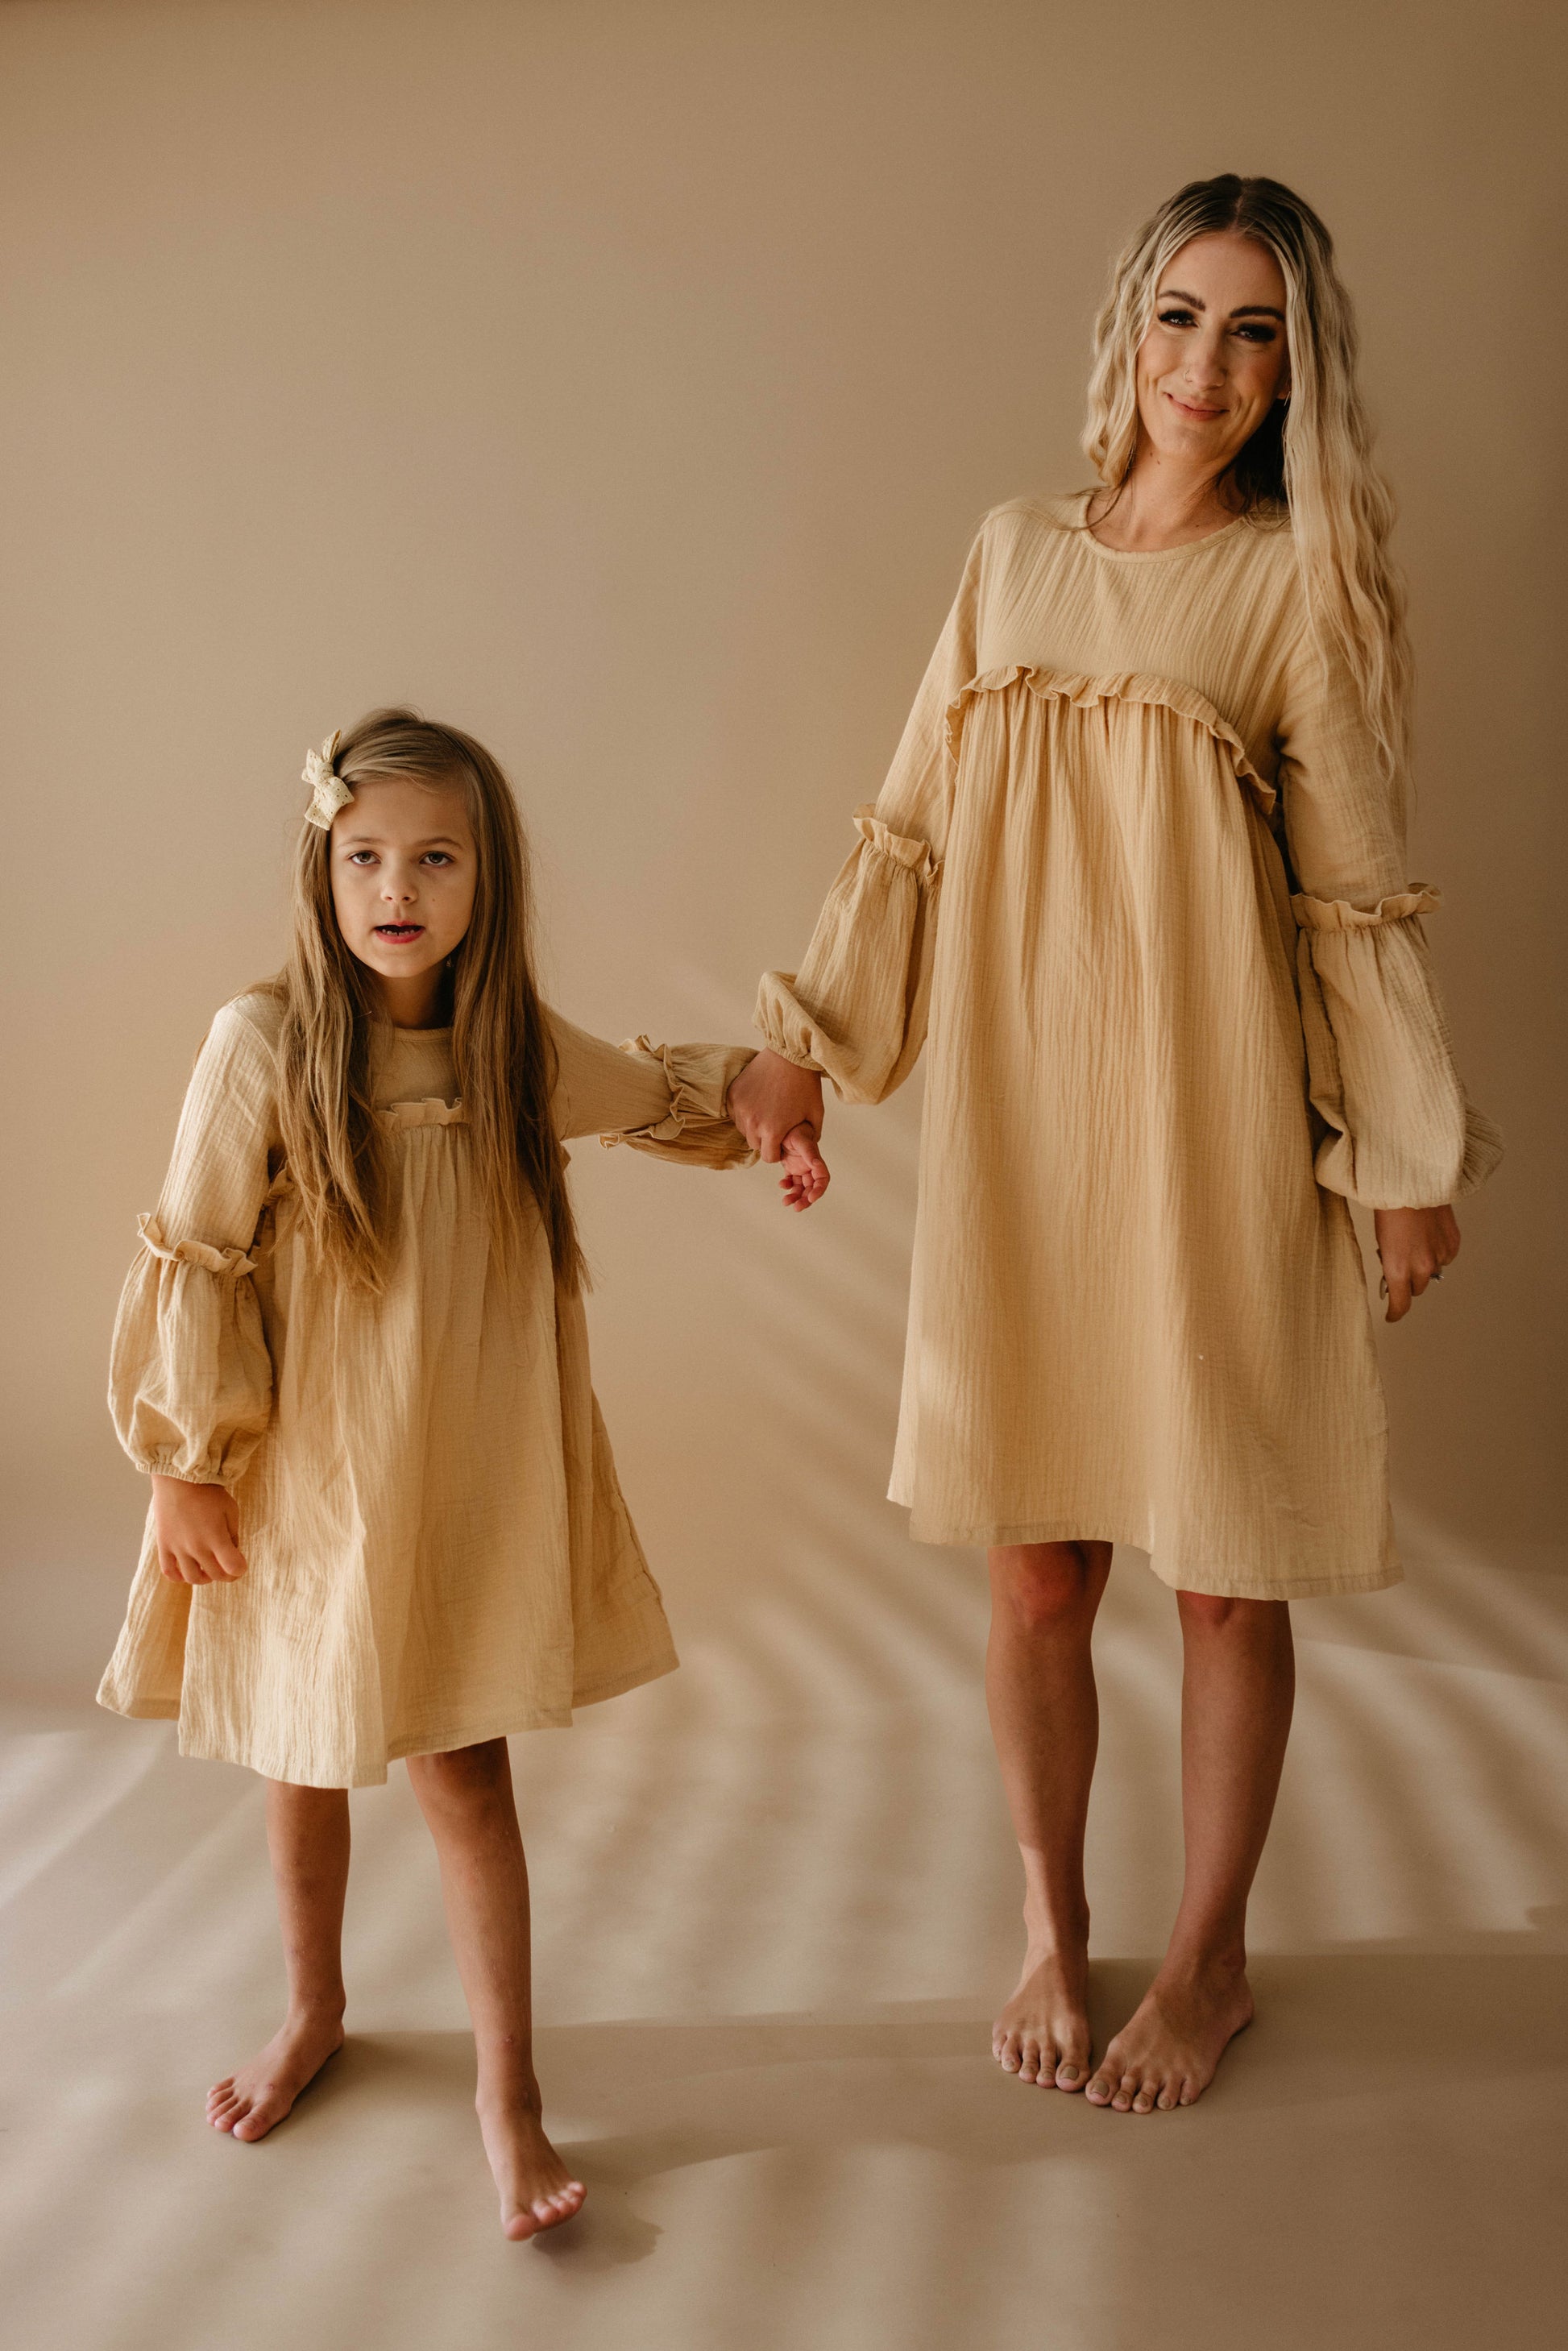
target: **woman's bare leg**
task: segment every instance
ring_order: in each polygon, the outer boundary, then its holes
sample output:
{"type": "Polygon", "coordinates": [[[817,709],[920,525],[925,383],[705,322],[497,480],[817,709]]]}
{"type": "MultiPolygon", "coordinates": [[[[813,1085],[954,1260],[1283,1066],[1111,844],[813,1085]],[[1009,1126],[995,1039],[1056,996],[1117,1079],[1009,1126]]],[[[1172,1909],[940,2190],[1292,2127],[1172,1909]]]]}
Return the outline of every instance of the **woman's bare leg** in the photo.
{"type": "Polygon", "coordinates": [[[408,1759],[410,1779],[436,1844],[451,1939],[474,2026],[477,2057],[477,2108],[482,2134],[500,2196],[503,2226],[507,2237],[523,2240],[573,2216],[584,2200],[585,2185],[573,2178],[544,2134],[539,2090],[532,2065],[529,1906],[526,1861],[515,1806],[507,1743],[501,1738],[465,1749],[408,1759]]]}
{"type": "Polygon", "coordinates": [[[266,1792],[268,1844],[277,1896],[288,1991],[287,2014],[277,2035],[246,2066],[212,2087],[207,2098],[207,2116],[214,2127],[247,2141],[259,2139],[289,2112],[300,2092],[342,2043],[345,1998],[341,1969],[341,1932],[350,1857],[350,1823],[347,1792],[269,1782],[266,1792]]]}
{"type": "Polygon", "coordinates": [[[1111,1566],[1111,1544],[1085,1541],[999,1547],[989,1553],[993,1611],[987,1662],[988,1704],[1001,1773],[1024,1867],[1026,1951],[1019,1986],[993,2026],[993,2049],[999,2064],[1026,2082],[1073,2091],[1085,2086],[1091,2053],[1087,2009],[1088,1906],[1083,1877],[1084,1831],[1098,1739],[1098,1705],[1091,1656],[1092,1630],[1111,1566]]]}
{"type": "Polygon", "coordinates": [[[1185,1869],[1183,1895],[1167,1950],[1154,1984],[1132,2019],[1113,2040],[1087,2090],[1092,2103],[1141,2114],[1193,2103],[1211,2080],[1228,2041],[1252,2019],[1253,2006],[1246,1974],[1245,1911],[1270,1825],[1289,1734],[1294,1692],[1294,1660],[1287,1604],[1221,1597],[1177,1593],[1184,1641],[1182,1728],[1185,1869]]]}

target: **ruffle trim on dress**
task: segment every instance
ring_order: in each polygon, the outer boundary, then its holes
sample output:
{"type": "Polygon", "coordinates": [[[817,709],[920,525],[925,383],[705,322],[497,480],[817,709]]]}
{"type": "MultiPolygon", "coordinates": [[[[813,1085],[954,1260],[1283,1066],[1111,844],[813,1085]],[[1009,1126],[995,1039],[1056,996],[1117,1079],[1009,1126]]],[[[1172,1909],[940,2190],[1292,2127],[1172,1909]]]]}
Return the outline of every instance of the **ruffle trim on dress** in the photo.
{"type": "Polygon", "coordinates": [[[867,803],[854,812],[854,827],[870,850],[911,872],[924,887],[932,884],[939,876],[942,863],[928,842],[898,835],[876,818],[874,803],[867,803]]]}
{"type": "Polygon", "coordinates": [[[981,695],[1002,692],[1020,682],[1036,699],[1061,701],[1084,710],[1108,702],[1167,710],[1202,728],[1224,750],[1239,782],[1252,795],[1265,818],[1272,812],[1278,794],[1253,766],[1239,735],[1204,695],[1178,681],[1142,673],[1097,674],[1058,672],[1046,668],[1015,664],[976,675],[947,707],[946,737],[949,754],[956,766],[967,708],[981,695]]]}
{"type": "Polygon", "coordinates": [[[382,1106],[377,1113],[386,1125],[396,1131],[429,1126],[442,1127],[467,1123],[462,1101],[451,1103],[438,1098],[395,1102],[382,1106]]]}
{"type": "Polygon", "coordinates": [[[1405,892],[1384,897],[1375,907],[1364,910],[1344,900],[1323,901],[1301,893],[1291,896],[1291,904],[1299,926],[1305,931],[1343,932],[1366,930],[1439,909],[1442,904],[1441,891],[1423,883],[1411,883],[1405,892]]]}
{"type": "Polygon", "coordinates": [[[183,1239],[172,1243],[166,1239],[154,1214],[139,1216],[138,1227],[143,1246],[151,1255],[169,1262],[196,1266],[216,1275],[238,1276],[254,1272],[257,1260],[245,1249],[235,1247],[220,1249],[195,1239],[183,1239]]]}

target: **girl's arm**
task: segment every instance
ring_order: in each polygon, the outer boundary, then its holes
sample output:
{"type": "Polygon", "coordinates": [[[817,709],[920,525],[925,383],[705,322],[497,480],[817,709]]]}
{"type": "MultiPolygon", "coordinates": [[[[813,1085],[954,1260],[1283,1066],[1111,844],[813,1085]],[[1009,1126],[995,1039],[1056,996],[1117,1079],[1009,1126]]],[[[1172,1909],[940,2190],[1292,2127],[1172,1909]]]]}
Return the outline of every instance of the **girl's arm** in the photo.
{"type": "Polygon", "coordinates": [[[1459,1235],[1450,1203],[1479,1186],[1502,1154],[1496,1126],[1469,1103],[1454,1064],[1448,1025],[1420,916],[1440,905],[1439,893],[1406,877],[1402,789],[1385,778],[1349,674],[1304,631],[1288,677],[1280,736],[1281,795],[1296,892],[1297,966],[1312,1101],[1327,1130],[1316,1155],[1318,1182],[1375,1210],[1390,1320],[1397,1320],[1458,1251],[1459,1235]]]}
{"type": "MultiPolygon", "coordinates": [[[[597,1134],[605,1144],[624,1143],[655,1156],[716,1168],[751,1164],[757,1156],[732,1122],[727,1101],[733,1082],[753,1058],[752,1048],[704,1044],[653,1048],[644,1037],[618,1049],[552,1012],[549,1013],[557,1060],[555,1106],[558,1131],[563,1138],[597,1134]]],[[[827,1187],[828,1171],[816,1151],[814,1130],[790,1138],[784,1189],[789,1207],[806,1207],[827,1187]]]]}
{"type": "Polygon", "coordinates": [[[155,1211],[140,1220],[143,1243],[122,1290],[112,1347],[110,1401],[120,1441],[136,1466],[152,1475],[161,1560],[165,1575],[192,1583],[244,1573],[233,1491],[266,1428],[271,1409],[272,1373],[254,1288],[252,1246],[269,1182],[268,1148],[276,1142],[274,1064],[270,1043],[233,1004],[220,1011],[198,1058],[180,1120],[172,1164],[155,1211]]]}
{"type": "Polygon", "coordinates": [[[730,1106],[737,1125],[766,1159],[777,1159],[786,1134],[802,1120],[820,1130],[824,1073],[846,1101],[880,1102],[908,1077],[925,1041],[940,880],[956,774],[948,726],[951,709],[975,674],[985,533],[977,540],[881,794],[854,816],[858,842],[829,892],[800,973],[768,972],[761,981],[755,1021],[768,1047],[733,1088],[730,1106]]]}

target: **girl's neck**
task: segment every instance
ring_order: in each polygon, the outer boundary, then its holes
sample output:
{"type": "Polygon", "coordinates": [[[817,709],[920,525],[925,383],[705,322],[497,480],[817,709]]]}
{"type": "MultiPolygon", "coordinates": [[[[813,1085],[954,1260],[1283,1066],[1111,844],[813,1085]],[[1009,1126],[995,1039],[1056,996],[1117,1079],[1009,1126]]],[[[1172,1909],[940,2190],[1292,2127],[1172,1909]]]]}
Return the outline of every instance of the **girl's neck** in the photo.
{"type": "Polygon", "coordinates": [[[397,979],[376,974],[379,1016],[395,1029],[408,1030],[430,1029],[446,1025],[447,999],[446,973],[442,966],[433,971],[397,979]]]}

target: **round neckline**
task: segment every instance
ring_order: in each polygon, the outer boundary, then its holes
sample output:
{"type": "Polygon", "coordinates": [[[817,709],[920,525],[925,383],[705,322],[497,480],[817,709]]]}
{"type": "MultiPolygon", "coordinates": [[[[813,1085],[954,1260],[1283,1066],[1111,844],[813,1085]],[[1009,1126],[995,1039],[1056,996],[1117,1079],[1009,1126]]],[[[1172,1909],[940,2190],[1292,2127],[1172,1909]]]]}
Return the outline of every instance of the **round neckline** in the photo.
{"type": "Polygon", "coordinates": [[[383,1019],[377,1018],[372,1020],[372,1026],[396,1038],[402,1037],[422,1039],[449,1037],[453,1033],[452,1025],[434,1028],[409,1029],[383,1019]]]}
{"type": "Polygon", "coordinates": [[[1096,491],[1089,490],[1080,494],[1079,523],[1082,536],[1099,555],[1116,561],[1155,561],[1191,556],[1226,538],[1247,523],[1249,517],[1245,513],[1233,517],[1231,521],[1201,537],[1170,548],[1155,549],[1118,549],[1107,546],[1098,539],[1088,524],[1088,510],[1096,491]]]}

